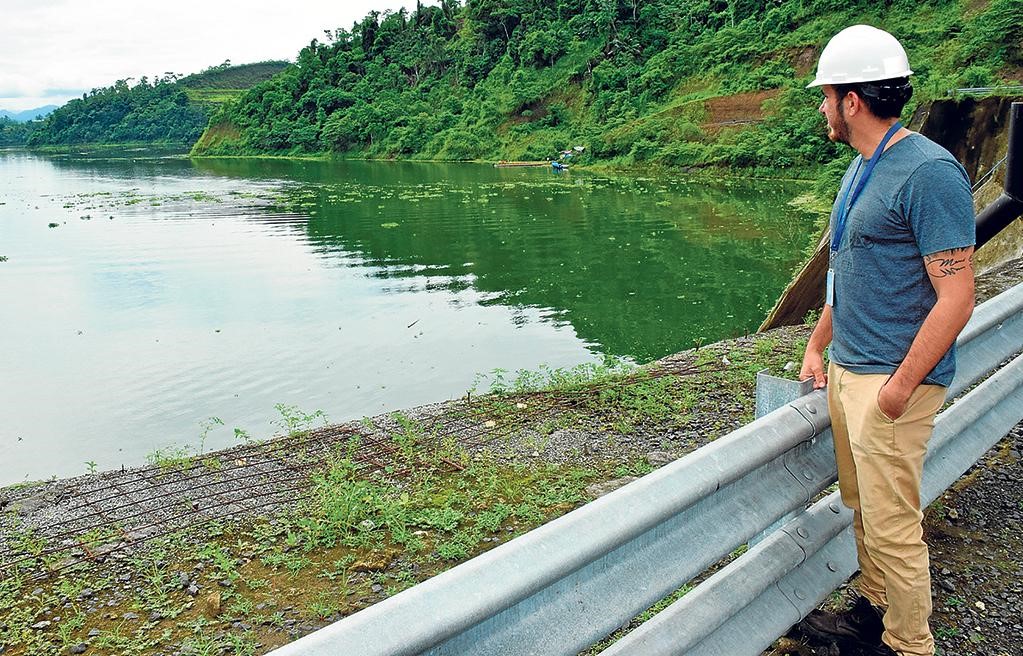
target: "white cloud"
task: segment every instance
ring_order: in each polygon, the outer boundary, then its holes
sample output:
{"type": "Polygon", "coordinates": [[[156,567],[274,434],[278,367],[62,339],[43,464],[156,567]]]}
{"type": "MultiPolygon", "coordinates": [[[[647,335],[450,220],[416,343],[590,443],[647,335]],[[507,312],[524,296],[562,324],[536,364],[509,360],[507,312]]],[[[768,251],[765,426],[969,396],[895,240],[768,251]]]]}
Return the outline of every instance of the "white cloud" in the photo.
{"type": "Polygon", "coordinates": [[[19,110],[50,103],[59,104],[89,89],[108,86],[119,79],[159,76],[167,72],[190,74],[229,59],[236,64],[273,59],[293,60],[299,50],[313,39],[322,39],[324,30],[349,27],[372,10],[382,11],[415,5],[414,0],[249,0],[246,4],[221,0],[178,0],[173,3],[139,2],[135,0],[40,0],[5,4],[0,23],[0,109],[19,110]]]}

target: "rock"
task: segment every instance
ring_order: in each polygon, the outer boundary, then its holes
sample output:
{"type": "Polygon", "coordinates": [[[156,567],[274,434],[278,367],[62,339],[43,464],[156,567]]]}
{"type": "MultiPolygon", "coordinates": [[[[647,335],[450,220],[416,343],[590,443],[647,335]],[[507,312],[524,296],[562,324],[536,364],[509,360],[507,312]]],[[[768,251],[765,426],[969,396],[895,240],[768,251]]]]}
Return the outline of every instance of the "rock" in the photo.
{"type": "Polygon", "coordinates": [[[194,582],[190,582],[187,588],[188,594],[193,597],[197,596],[199,592],[199,587],[194,582]]]}
{"type": "Polygon", "coordinates": [[[102,634],[101,630],[97,628],[93,628],[88,632],[87,636],[91,638],[93,637],[97,637],[102,634]]]}
{"type": "Polygon", "coordinates": [[[70,654],[82,654],[86,652],[88,648],[88,643],[82,642],[75,645],[70,648],[70,654]]]}
{"type": "Polygon", "coordinates": [[[148,620],[150,622],[158,622],[165,618],[162,612],[158,610],[155,610],[150,613],[148,620]]]}
{"type": "Polygon", "coordinates": [[[79,594],[79,599],[87,599],[91,598],[94,594],[93,590],[89,588],[84,588],[79,594]]]}
{"type": "Polygon", "coordinates": [[[177,574],[179,588],[183,589],[189,587],[191,583],[191,580],[187,573],[179,571],[177,574]]]}
{"type": "Polygon", "coordinates": [[[638,479],[634,475],[608,481],[595,483],[587,486],[586,493],[594,498],[598,498],[607,494],[638,479]]]}
{"type": "Polygon", "coordinates": [[[388,568],[391,564],[396,556],[395,550],[386,550],[379,552],[371,552],[353,563],[351,567],[351,571],[356,572],[361,572],[380,571],[388,568]]]}
{"type": "Polygon", "coordinates": [[[94,547],[91,551],[92,556],[96,559],[102,561],[107,556],[114,552],[123,544],[119,541],[117,542],[111,542],[94,547]]]}
{"type": "Polygon", "coordinates": [[[383,586],[379,584],[374,584],[371,586],[371,590],[375,593],[379,593],[383,591],[383,586]]]}
{"type": "Polygon", "coordinates": [[[201,606],[201,612],[208,617],[214,617],[220,614],[222,608],[221,603],[221,593],[218,591],[214,591],[202,599],[201,606]]]}
{"type": "Polygon", "coordinates": [[[22,499],[13,503],[11,509],[15,511],[19,516],[24,517],[44,508],[51,504],[50,500],[41,495],[37,495],[22,499]]]}
{"type": "Polygon", "coordinates": [[[653,467],[660,467],[674,461],[677,458],[673,454],[665,451],[654,451],[645,455],[647,460],[653,467]]]}
{"type": "Polygon", "coordinates": [[[122,618],[126,620],[137,620],[139,619],[139,615],[137,613],[131,612],[127,612],[123,614],[122,618]]]}
{"type": "Polygon", "coordinates": [[[939,588],[940,587],[945,591],[950,593],[955,592],[956,588],[952,582],[945,579],[942,579],[938,581],[939,588]]]}
{"type": "Polygon", "coordinates": [[[51,626],[51,621],[44,620],[31,625],[31,628],[35,630],[43,630],[51,626]]]}

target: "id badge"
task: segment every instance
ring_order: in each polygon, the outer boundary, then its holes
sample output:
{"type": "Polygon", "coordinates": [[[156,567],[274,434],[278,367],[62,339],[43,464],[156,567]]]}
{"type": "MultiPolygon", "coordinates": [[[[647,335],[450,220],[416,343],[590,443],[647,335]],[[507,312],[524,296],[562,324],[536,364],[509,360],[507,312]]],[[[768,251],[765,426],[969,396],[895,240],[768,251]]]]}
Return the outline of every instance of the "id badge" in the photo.
{"type": "Polygon", "coordinates": [[[834,305],[834,269],[828,269],[826,277],[826,298],[825,302],[829,307],[834,305]]]}

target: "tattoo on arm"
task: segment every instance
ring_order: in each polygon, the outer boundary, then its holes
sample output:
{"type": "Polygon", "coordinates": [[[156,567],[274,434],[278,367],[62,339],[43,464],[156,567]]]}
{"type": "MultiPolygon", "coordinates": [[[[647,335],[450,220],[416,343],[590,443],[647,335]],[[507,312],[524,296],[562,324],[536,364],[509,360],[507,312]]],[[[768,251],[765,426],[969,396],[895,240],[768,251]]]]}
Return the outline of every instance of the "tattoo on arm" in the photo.
{"type": "Polygon", "coordinates": [[[925,267],[930,277],[935,278],[941,278],[953,276],[965,271],[973,272],[973,247],[949,249],[924,256],[925,267]]]}

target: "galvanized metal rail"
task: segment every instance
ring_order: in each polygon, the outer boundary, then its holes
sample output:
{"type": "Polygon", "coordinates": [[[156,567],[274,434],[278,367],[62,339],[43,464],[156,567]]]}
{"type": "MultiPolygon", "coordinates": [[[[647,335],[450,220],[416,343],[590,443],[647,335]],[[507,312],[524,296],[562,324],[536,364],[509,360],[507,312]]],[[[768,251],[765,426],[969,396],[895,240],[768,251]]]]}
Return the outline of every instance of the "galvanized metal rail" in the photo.
{"type": "MultiPolygon", "coordinates": [[[[856,569],[849,513],[835,493],[806,508],[836,477],[825,394],[817,390],[604,497],[406,591],[272,652],[274,656],[353,654],[379,656],[480,654],[569,656],[591,647],[793,510],[795,518],[695,588],[690,593],[601,654],[667,654],[755,656],[814,607],[856,569]]],[[[1008,360],[1012,361],[940,414],[929,448],[922,493],[929,503],[1023,418],[1023,305],[1023,283],[980,306],[959,340],[960,367],[949,396],[956,396],[1008,360]]]]}

